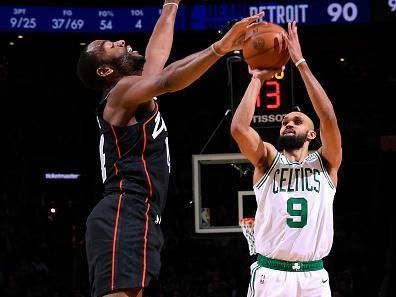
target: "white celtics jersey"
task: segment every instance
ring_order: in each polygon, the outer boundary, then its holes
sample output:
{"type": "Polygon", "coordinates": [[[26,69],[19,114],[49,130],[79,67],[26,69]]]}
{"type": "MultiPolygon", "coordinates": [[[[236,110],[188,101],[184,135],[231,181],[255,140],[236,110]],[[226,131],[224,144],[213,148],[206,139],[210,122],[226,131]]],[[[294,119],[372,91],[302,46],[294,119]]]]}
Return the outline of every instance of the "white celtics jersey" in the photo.
{"type": "Polygon", "coordinates": [[[324,166],[319,153],[315,152],[306,157],[301,163],[290,161],[283,155],[278,152],[270,168],[254,186],[257,203],[257,209],[254,228],[256,252],[266,257],[288,261],[308,261],[321,259],[329,254],[333,239],[333,201],[336,190],[324,166]]]}

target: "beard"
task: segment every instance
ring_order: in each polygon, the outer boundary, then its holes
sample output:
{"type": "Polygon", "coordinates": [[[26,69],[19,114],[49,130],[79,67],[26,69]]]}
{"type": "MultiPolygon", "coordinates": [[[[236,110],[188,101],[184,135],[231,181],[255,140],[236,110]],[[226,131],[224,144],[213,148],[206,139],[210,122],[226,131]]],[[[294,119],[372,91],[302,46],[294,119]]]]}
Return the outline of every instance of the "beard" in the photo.
{"type": "Polygon", "coordinates": [[[120,74],[125,76],[134,75],[141,75],[143,68],[144,65],[146,61],[144,56],[138,55],[134,55],[128,54],[126,50],[125,53],[120,57],[113,59],[112,64],[117,70],[120,74]]]}
{"type": "Polygon", "coordinates": [[[278,142],[278,148],[281,150],[293,150],[302,148],[307,138],[308,132],[303,135],[284,135],[279,137],[278,142]]]}

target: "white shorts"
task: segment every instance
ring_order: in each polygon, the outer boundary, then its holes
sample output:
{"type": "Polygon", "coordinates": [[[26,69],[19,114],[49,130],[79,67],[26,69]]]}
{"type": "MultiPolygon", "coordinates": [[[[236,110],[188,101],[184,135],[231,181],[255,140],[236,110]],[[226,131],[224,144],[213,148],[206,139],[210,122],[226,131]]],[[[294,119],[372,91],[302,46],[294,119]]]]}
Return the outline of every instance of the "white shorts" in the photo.
{"type": "Polygon", "coordinates": [[[291,272],[275,270],[260,266],[256,262],[251,265],[251,277],[249,285],[247,297],[331,297],[328,272],[324,269],[315,271],[299,272],[291,272]]]}

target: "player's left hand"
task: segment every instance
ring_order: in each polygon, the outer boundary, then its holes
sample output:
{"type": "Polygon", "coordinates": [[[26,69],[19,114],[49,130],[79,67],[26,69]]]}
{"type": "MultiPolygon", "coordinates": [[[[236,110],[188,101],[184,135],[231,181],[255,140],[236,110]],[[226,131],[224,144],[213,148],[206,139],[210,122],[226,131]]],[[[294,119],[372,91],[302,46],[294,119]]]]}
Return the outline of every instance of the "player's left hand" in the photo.
{"type": "Polygon", "coordinates": [[[282,72],[285,68],[284,66],[280,69],[253,69],[249,66],[248,65],[249,72],[252,76],[254,78],[258,78],[262,82],[269,80],[274,77],[275,74],[278,73],[282,72]]]}
{"type": "Polygon", "coordinates": [[[264,11],[257,14],[243,19],[235,23],[232,27],[220,40],[216,42],[216,50],[221,53],[224,54],[234,50],[241,50],[246,39],[248,39],[250,35],[249,32],[253,30],[260,23],[256,23],[256,21],[264,16],[264,11]]]}

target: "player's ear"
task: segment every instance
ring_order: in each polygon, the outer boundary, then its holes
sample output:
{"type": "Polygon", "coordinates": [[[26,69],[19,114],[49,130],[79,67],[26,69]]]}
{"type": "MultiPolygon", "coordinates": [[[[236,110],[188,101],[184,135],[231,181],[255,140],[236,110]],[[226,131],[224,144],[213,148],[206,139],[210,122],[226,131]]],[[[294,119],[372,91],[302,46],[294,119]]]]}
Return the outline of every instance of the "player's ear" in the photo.
{"type": "Polygon", "coordinates": [[[114,69],[111,67],[107,65],[103,65],[98,68],[97,67],[96,73],[101,77],[105,77],[109,75],[114,72],[114,69]]]}
{"type": "Polygon", "coordinates": [[[316,133],[314,130],[309,130],[307,135],[307,139],[310,140],[311,140],[315,139],[317,134],[316,133]]]}

